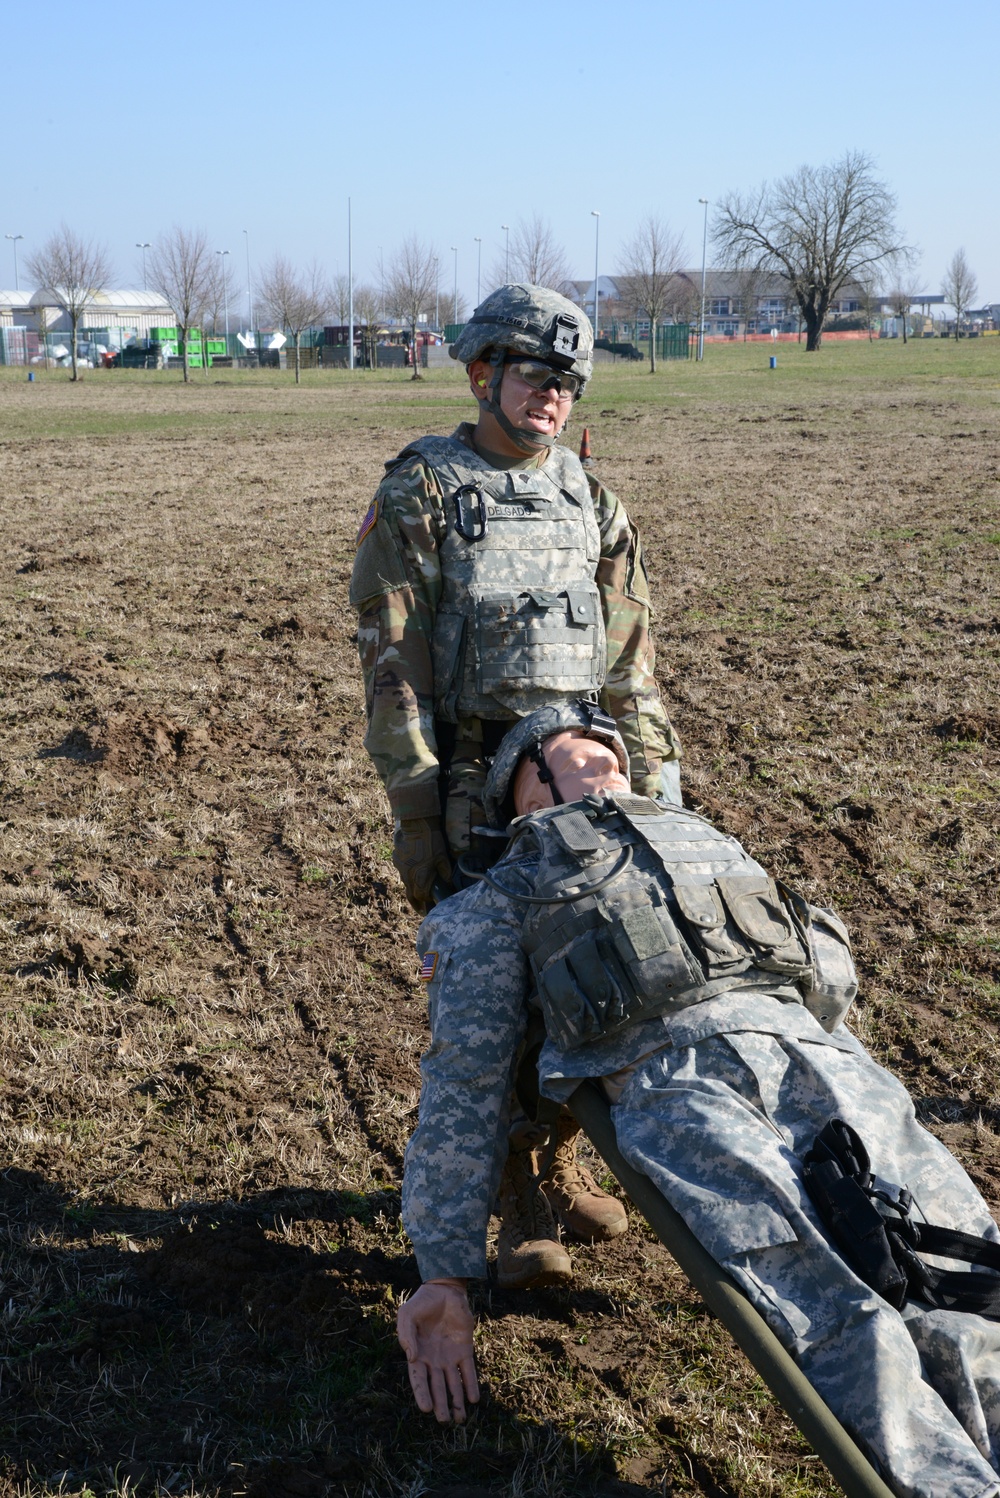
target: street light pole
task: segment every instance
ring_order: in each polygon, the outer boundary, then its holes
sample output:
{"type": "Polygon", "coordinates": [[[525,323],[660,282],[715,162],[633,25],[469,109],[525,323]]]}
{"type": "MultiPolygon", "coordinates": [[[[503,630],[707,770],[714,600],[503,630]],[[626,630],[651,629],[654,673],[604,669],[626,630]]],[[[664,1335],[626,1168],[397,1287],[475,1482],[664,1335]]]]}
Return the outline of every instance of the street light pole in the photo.
{"type": "Polygon", "coordinates": [[[707,209],[709,205],[709,199],[699,198],[699,203],[704,205],[703,250],[701,281],[700,315],[697,354],[697,361],[703,360],[704,346],[706,274],[707,236],[707,209]]]}
{"type": "Polygon", "coordinates": [[[352,212],[351,199],[349,196],[348,201],[348,281],[349,321],[348,334],[349,338],[348,361],[348,370],[354,370],[354,321],[353,298],[353,252],[352,229],[352,212]]]}
{"type": "Polygon", "coordinates": [[[594,284],[594,326],[593,330],[595,339],[598,335],[599,317],[599,293],[598,278],[599,256],[599,228],[600,212],[592,209],[591,213],[595,218],[595,261],[594,284]]]}
{"type": "Polygon", "coordinates": [[[474,241],[477,245],[477,292],[476,305],[478,306],[481,299],[481,247],[482,241],[481,237],[474,237],[474,241]]]}
{"type": "Polygon", "coordinates": [[[12,241],[14,261],[14,267],[15,291],[19,290],[17,255],[17,242],[25,237],[20,234],[15,235],[5,234],[6,239],[12,241]]]}
{"type": "Polygon", "coordinates": [[[505,283],[509,283],[509,226],[504,223],[501,227],[505,234],[505,283]]]}
{"type": "Polygon", "coordinates": [[[453,323],[457,325],[458,319],[457,301],[458,291],[458,246],[452,246],[451,249],[454,254],[454,284],[453,319],[453,323]]]}
{"type": "MultiPolygon", "coordinates": [[[[224,301],[225,327],[225,333],[227,344],[227,355],[228,353],[229,325],[228,310],[228,271],[223,258],[221,264],[222,276],[222,285],[224,301]]],[[[224,258],[231,253],[227,250],[217,250],[216,254],[224,258]]]]}
{"type": "Polygon", "coordinates": [[[147,291],[146,261],[145,250],[151,246],[149,242],[136,242],[136,247],[141,248],[142,256],[143,290],[147,291]]]}
{"type": "Polygon", "coordinates": [[[249,236],[248,229],[245,228],[241,231],[245,234],[246,252],[247,282],[248,304],[248,333],[252,333],[253,329],[253,310],[249,242],[249,236]]]}

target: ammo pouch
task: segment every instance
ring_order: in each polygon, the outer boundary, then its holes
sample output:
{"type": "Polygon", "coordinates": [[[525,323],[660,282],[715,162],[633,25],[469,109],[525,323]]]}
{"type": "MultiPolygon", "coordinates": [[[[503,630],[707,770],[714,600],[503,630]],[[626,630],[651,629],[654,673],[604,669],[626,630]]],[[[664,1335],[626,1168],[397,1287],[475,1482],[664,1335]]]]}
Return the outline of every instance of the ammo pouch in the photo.
{"type": "Polygon", "coordinates": [[[971,1312],[1000,1321],[1000,1276],[932,1268],[919,1255],[923,1253],[957,1259],[1000,1272],[1000,1244],[961,1231],[916,1221],[910,1215],[912,1197],[905,1187],[878,1189],[870,1169],[870,1159],[859,1134],[843,1121],[835,1118],[824,1127],[804,1161],[804,1181],[810,1198],[846,1262],[862,1280],[898,1310],[913,1298],[935,1309],[971,1312]]]}

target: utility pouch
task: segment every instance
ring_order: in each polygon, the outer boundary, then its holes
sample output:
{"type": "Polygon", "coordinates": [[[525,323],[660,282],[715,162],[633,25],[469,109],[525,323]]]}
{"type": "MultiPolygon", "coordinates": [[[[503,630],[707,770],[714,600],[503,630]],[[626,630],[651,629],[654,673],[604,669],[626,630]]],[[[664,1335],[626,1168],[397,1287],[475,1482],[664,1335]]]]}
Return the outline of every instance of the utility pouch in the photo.
{"type": "Polygon", "coordinates": [[[858,991],[858,982],[847,930],[840,918],[830,909],[809,906],[809,920],[806,931],[811,957],[811,975],[802,988],[805,1006],[828,1032],[832,1032],[841,1022],[853,1003],[858,991]]]}
{"type": "Polygon", "coordinates": [[[899,1310],[912,1298],[938,1309],[971,1312],[1000,1321],[1000,1244],[957,1230],[912,1219],[912,1196],[905,1187],[879,1188],[871,1171],[868,1153],[858,1133],[842,1120],[832,1119],[822,1130],[803,1162],[805,1187],[820,1217],[849,1266],[869,1286],[899,1310]],[[957,1259],[996,1271],[997,1275],[931,1268],[919,1255],[923,1253],[957,1259]]]}
{"type": "Polygon", "coordinates": [[[694,948],[703,959],[709,980],[755,968],[799,981],[811,972],[807,946],[774,881],[763,874],[750,874],[719,875],[710,883],[687,883],[675,878],[672,890],[694,948]]]}
{"type": "Polygon", "coordinates": [[[682,915],[690,928],[693,944],[705,961],[709,971],[720,974],[729,971],[738,971],[747,966],[748,954],[745,944],[735,939],[735,934],[727,930],[728,913],[722,899],[721,893],[715,884],[688,884],[675,881],[673,891],[682,915]]]}
{"type": "Polygon", "coordinates": [[[774,880],[765,875],[734,877],[720,876],[716,882],[734,921],[749,942],[754,953],[754,966],[796,980],[806,977],[810,970],[809,953],[786,908],[774,880]]]}

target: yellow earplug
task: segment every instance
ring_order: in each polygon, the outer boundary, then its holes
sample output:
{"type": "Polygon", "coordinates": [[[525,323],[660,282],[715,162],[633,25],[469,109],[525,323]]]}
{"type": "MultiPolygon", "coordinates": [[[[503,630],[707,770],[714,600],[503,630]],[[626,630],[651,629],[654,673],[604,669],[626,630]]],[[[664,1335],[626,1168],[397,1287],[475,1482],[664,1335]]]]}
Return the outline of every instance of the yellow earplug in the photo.
{"type": "Polygon", "coordinates": [[[480,378],[476,383],[481,387],[485,387],[486,383],[485,379],[480,378]]]}

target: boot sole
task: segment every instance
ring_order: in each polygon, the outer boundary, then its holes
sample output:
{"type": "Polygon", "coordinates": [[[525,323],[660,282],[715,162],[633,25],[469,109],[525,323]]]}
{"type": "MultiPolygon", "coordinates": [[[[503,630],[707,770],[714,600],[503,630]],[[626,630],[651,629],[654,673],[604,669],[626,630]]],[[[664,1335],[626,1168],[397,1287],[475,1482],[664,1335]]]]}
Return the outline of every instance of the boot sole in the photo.
{"type": "Polygon", "coordinates": [[[565,1219],[560,1216],[559,1220],[565,1234],[575,1242],[588,1243],[594,1243],[610,1241],[627,1233],[629,1226],[628,1220],[589,1231],[581,1232],[576,1229],[565,1219]]]}
{"type": "Polygon", "coordinates": [[[533,1275],[521,1276],[513,1276],[503,1275],[498,1269],[496,1278],[497,1288],[506,1290],[534,1289],[569,1283],[573,1277],[573,1271],[571,1267],[564,1270],[545,1270],[533,1275]]]}

